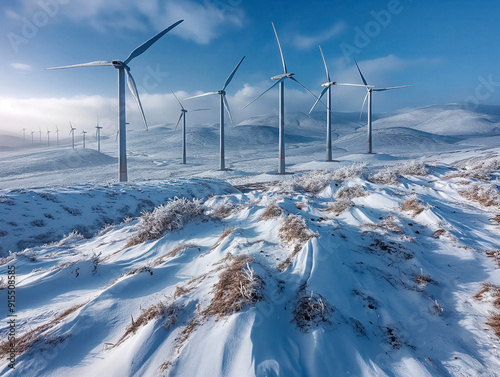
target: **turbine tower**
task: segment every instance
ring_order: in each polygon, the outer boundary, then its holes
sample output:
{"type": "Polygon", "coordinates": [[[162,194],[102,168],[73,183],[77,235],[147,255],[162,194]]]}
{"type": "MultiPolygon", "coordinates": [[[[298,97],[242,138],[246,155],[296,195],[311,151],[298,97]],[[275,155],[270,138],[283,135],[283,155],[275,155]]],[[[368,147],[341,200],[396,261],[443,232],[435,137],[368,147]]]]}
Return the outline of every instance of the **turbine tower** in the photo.
{"type": "Polygon", "coordinates": [[[77,129],[72,126],[71,122],[69,122],[70,126],[70,133],[72,136],[72,146],[73,150],[75,146],[74,139],[74,131],[77,129]]]}
{"type": "Polygon", "coordinates": [[[50,133],[51,131],[47,129],[47,141],[49,147],[50,145],[50,133]]]}
{"type": "Polygon", "coordinates": [[[98,146],[98,152],[100,152],[100,141],[101,129],[104,127],[99,126],[99,118],[97,115],[97,124],[95,128],[96,128],[96,135],[98,146]]]}
{"type": "Polygon", "coordinates": [[[285,150],[284,127],[284,83],[286,79],[290,79],[298,84],[308,91],[312,95],[317,98],[312,92],[294,78],[295,73],[288,73],[280,43],[274,24],[272,23],[273,30],[277,41],[283,68],[283,74],[278,75],[271,78],[272,80],[276,81],[274,84],[245,106],[245,108],[248,106],[277,85],[279,85],[279,155],[278,174],[285,174],[285,150]]]}
{"type": "Polygon", "coordinates": [[[119,182],[126,182],[128,178],[127,173],[126,146],[126,123],[125,100],[125,74],[127,77],[128,86],[136,102],[142,117],[145,126],[147,131],[147,123],[135,82],[130,72],[130,68],[128,65],[132,60],[142,54],[164,35],[182,22],[184,20],[179,20],[150,39],[132,51],[125,61],[115,60],[111,62],[107,61],[96,61],[87,63],[58,67],[48,69],[59,69],[83,67],[108,66],[114,66],[118,71],[118,99],[119,109],[118,113],[119,135],[119,182]]]}
{"type": "Polygon", "coordinates": [[[41,145],[42,139],[42,135],[41,126],[39,129],[39,141],[41,145]]]}
{"type": "Polygon", "coordinates": [[[331,163],[332,159],[332,120],[331,122],[332,114],[331,108],[332,92],[332,87],[336,85],[339,86],[353,86],[364,87],[364,85],[356,84],[342,83],[332,82],[330,78],[328,68],[320,45],[319,48],[323,61],[326,73],[327,82],[321,85],[323,89],[320,95],[310,110],[309,114],[312,112],[325,93],[327,94],[327,105],[326,103],[327,113],[326,146],[326,161],[331,163]]]}
{"type": "Polygon", "coordinates": [[[222,89],[215,92],[211,92],[205,93],[187,98],[185,99],[187,100],[200,97],[212,95],[220,95],[220,155],[219,170],[225,170],[225,157],[224,134],[224,108],[225,108],[232,124],[232,119],[229,107],[227,102],[225,90],[233,78],[237,70],[242,62],[245,58],[245,55],[239,62],[228,77],[225,82],[222,89]]]}
{"type": "Polygon", "coordinates": [[[23,133],[23,141],[26,142],[26,137],[25,139],[26,130],[28,129],[24,128],[22,129],[23,133]]]}
{"type": "Polygon", "coordinates": [[[32,145],[34,145],[34,135],[35,131],[32,131],[30,130],[31,133],[32,145]]]}
{"type": "Polygon", "coordinates": [[[88,133],[84,130],[83,132],[82,130],[83,140],[83,149],[85,149],[86,133],[88,133]]]}
{"type": "Polygon", "coordinates": [[[368,137],[367,146],[367,153],[372,155],[372,96],[372,92],[380,92],[395,89],[410,87],[411,85],[400,86],[383,88],[374,88],[373,86],[369,86],[363,75],[360,70],[359,66],[355,60],[356,65],[359,73],[363,82],[363,83],[367,90],[367,94],[365,96],[362,107],[360,115],[360,119],[361,117],[368,97],[368,124],[367,139],[368,137]]]}
{"type": "Polygon", "coordinates": [[[56,133],[55,131],[56,135],[56,144],[58,147],[59,143],[59,140],[58,135],[59,131],[57,125],[56,126],[56,133]]]}

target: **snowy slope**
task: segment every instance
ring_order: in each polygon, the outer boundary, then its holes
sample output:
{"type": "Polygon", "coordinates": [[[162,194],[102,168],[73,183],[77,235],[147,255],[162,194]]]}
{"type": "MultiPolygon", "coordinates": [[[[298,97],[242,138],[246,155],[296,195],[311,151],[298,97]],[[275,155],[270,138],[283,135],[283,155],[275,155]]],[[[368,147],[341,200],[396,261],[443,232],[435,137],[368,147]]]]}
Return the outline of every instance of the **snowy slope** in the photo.
{"type": "MultiPolygon", "coordinates": [[[[447,105],[377,116],[373,145],[378,154],[365,155],[366,127],[358,123],[356,114],[335,114],[334,163],[324,162],[324,114],[289,114],[287,122],[287,169],[294,175],[276,176],[277,132],[275,115],[254,118],[227,129],[227,158],[231,171],[217,172],[218,125],[206,124],[189,127],[188,165],[180,165],[180,132],[171,125],[151,127],[150,132],[131,130],[128,135],[130,184],[116,184],[116,146],[111,136],[103,144],[103,154],[62,145],[59,149],[42,147],[2,151],[0,179],[0,241],[5,257],[0,260],[0,302],[7,303],[7,267],[16,266],[16,305],[17,369],[10,370],[6,356],[7,320],[0,325],[0,375],[13,376],[426,376],[498,376],[500,368],[500,322],[496,328],[493,319],[500,315],[500,183],[500,151],[496,136],[497,108],[464,116],[463,108],[447,105]],[[460,117],[467,124],[455,133],[450,125],[460,117]]],[[[8,306],[0,304],[0,315],[6,319],[8,306]]]]}

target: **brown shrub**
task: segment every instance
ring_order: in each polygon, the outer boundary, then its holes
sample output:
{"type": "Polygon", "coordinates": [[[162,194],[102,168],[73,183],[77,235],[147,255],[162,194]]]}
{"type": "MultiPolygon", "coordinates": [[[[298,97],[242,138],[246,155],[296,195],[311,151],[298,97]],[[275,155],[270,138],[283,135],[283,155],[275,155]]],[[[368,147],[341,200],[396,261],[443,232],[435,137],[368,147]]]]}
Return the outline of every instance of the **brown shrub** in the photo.
{"type": "Polygon", "coordinates": [[[334,195],[335,199],[350,200],[359,197],[363,197],[368,195],[363,186],[361,185],[354,185],[352,186],[343,186],[338,189],[334,195]]]}
{"type": "Polygon", "coordinates": [[[486,207],[495,206],[500,207],[500,193],[496,185],[480,183],[470,185],[467,189],[457,191],[461,196],[469,200],[474,201],[486,207]]]}
{"type": "Polygon", "coordinates": [[[264,282],[255,272],[249,264],[254,260],[247,255],[240,255],[235,257],[230,265],[220,273],[218,282],[214,287],[214,295],[209,305],[203,312],[203,316],[213,316],[218,319],[239,311],[246,305],[255,303],[263,298],[261,291],[264,282]]]}
{"type": "Polygon", "coordinates": [[[281,226],[280,226],[278,235],[281,242],[286,245],[293,245],[293,250],[290,256],[287,257],[286,260],[279,264],[278,270],[283,271],[291,264],[296,256],[301,250],[304,245],[307,241],[316,235],[309,229],[308,229],[304,219],[298,215],[290,215],[285,218],[281,226]]]}
{"type": "Polygon", "coordinates": [[[489,219],[494,225],[500,225],[500,214],[499,214],[494,217],[489,219]]]}
{"type": "MultiPolygon", "coordinates": [[[[16,353],[18,357],[28,351],[33,345],[39,341],[52,330],[58,324],[68,316],[86,304],[85,302],[81,304],[75,305],[66,310],[59,314],[53,319],[49,322],[41,325],[36,328],[29,331],[20,337],[16,339],[16,353]]],[[[6,341],[0,344],[0,358],[9,357],[10,351],[10,341],[6,341]]]]}
{"type": "Polygon", "coordinates": [[[319,294],[312,291],[309,293],[302,290],[293,310],[293,320],[301,332],[307,332],[312,329],[319,326],[322,323],[331,324],[331,318],[335,309],[324,297],[319,294]]]}
{"type": "Polygon", "coordinates": [[[332,213],[336,215],[337,216],[353,207],[354,207],[354,203],[350,200],[339,200],[330,204],[326,210],[326,212],[332,213]]]}
{"type": "Polygon", "coordinates": [[[485,253],[488,257],[492,258],[497,264],[498,268],[500,268],[500,250],[486,250],[485,253]]]}
{"type": "Polygon", "coordinates": [[[411,212],[411,216],[414,217],[418,215],[423,212],[426,208],[424,204],[422,202],[417,199],[410,199],[402,203],[401,208],[402,211],[411,212]]]}
{"type": "Polygon", "coordinates": [[[275,218],[280,217],[284,212],[283,208],[274,202],[271,202],[266,208],[262,214],[259,219],[259,221],[263,221],[275,218]]]}
{"type": "Polygon", "coordinates": [[[436,230],[433,234],[433,238],[434,237],[438,239],[445,235],[448,235],[448,231],[447,231],[444,229],[440,229],[436,230]]]}
{"type": "MultiPolygon", "coordinates": [[[[487,282],[482,284],[480,291],[473,297],[479,301],[491,301],[496,310],[500,310],[500,286],[495,285],[487,282]]],[[[492,328],[496,336],[500,339],[500,313],[498,312],[496,313],[492,313],[487,322],[485,323],[492,328]]]]}

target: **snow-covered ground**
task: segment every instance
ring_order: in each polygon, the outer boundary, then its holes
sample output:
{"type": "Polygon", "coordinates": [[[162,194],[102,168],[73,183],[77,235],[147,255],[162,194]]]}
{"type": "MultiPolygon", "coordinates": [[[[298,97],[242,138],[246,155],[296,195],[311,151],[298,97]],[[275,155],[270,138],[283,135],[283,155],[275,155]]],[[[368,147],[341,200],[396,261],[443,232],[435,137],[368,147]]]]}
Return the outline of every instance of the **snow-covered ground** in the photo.
{"type": "Polygon", "coordinates": [[[15,266],[16,370],[8,367],[7,318],[0,325],[2,363],[1,376],[500,376],[499,338],[500,332],[500,172],[500,109],[491,107],[468,112],[456,104],[404,110],[375,117],[374,155],[366,155],[366,127],[358,123],[358,114],[334,114],[334,162],[324,162],[324,112],[287,116],[287,170],[295,174],[277,176],[277,117],[264,115],[227,128],[226,154],[229,171],[218,171],[218,126],[212,124],[188,126],[188,165],[181,165],[181,133],[171,125],[151,127],[150,131],[128,131],[129,184],[115,184],[117,161],[114,134],[104,138],[101,154],[88,139],[88,149],[72,149],[67,138],[58,147],[24,146],[22,139],[8,139],[0,155],[0,253],[0,314],[8,318],[8,266],[15,266]]]}

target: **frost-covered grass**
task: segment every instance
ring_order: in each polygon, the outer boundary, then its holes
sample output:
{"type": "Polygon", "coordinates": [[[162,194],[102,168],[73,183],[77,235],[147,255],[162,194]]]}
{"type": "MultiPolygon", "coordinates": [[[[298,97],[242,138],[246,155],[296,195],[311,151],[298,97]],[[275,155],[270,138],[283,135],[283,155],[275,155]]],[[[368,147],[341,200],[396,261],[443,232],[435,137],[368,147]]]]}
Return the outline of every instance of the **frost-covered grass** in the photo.
{"type": "Polygon", "coordinates": [[[284,212],[283,208],[274,201],[269,204],[266,207],[264,211],[259,218],[259,221],[264,221],[279,217],[284,213],[284,212]]]}
{"type": "Polygon", "coordinates": [[[353,201],[346,199],[348,200],[338,200],[330,204],[326,210],[327,212],[332,213],[337,216],[353,207],[354,207],[354,202],[351,202],[353,201]]]}
{"type": "Polygon", "coordinates": [[[469,200],[477,202],[482,205],[486,207],[500,207],[500,192],[496,184],[478,183],[473,183],[466,188],[458,191],[461,196],[469,200]]]}
{"type": "Polygon", "coordinates": [[[301,250],[307,241],[316,235],[308,228],[304,218],[299,215],[291,214],[284,218],[278,231],[278,236],[281,242],[286,246],[291,246],[293,251],[278,267],[279,271],[283,271],[291,264],[295,257],[301,250]]]}
{"type": "Polygon", "coordinates": [[[496,171],[500,170],[500,157],[494,157],[486,159],[469,159],[458,164],[456,166],[462,170],[450,173],[445,177],[449,179],[452,178],[471,178],[480,180],[489,181],[492,179],[492,174],[496,171]]]}
{"type": "Polygon", "coordinates": [[[402,163],[392,166],[388,166],[380,170],[374,174],[369,177],[371,181],[376,183],[395,186],[399,185],[399,179],[403,176],[407,175],[416,176],[426,176],[430,173],[425,163],[415,160],[413,160],[408,162],[402,163]]]}
{"type": "Polygon", "coordinates": [[[130,237],[126,247],[128,247],[151,240],[158,239],[167,232],[171,232],[182,229],[186,223],[207,218],[206,212],[206,208],[199,199],[189,200],[185,198],[175,198],[167,203],[156,208],[151,212],[146,211],[140,218],[136,226],[136,233],[130,237]]]}
{"type": "Polygon", "coordinates": [[[345,186],[345,185],[339,188],[336,192],[334,196],[334,198],[338,200],[342,200],[346,201],[351,200],[355,198],[362,197],[366,196],[369,193],[367,193],[362,185],[357,184],[355,185],[349,186],[345,186]]]}
{"type": "Polygon", "coordinates": [[[354,163],[355,164],[348,165],[332,170],[318,170],[303,174],[299,176],[294,176],[291,178],[280,182],[274,189],[278,192],[285,192],[303,191],[311,193],[318,193],[326,187],[332,182],[343,182],[349,179],[360,177],[364,172],[366,164],[354,163]]]}
{"type": "Polygon", "coordinates": [[[423,212],[426,208],[426,207],[423,202],[421,202],[418,198],[414,197],[412,197],[402,203],[401,206],[401,210],[406,212],[410,212],[411,216],[414,217],[418,215],[423,212]]]}
{"type": "Polygon", "coordinates": [[[316,292],[310,291],[312,292],[301,291],[300,295],[295,304],[293,311],[293,320],[297,327],[303,332],[307,332],[312,330],[322,324],[331,324],[331,318],[335,309],[323,296],[316,292]]]}

